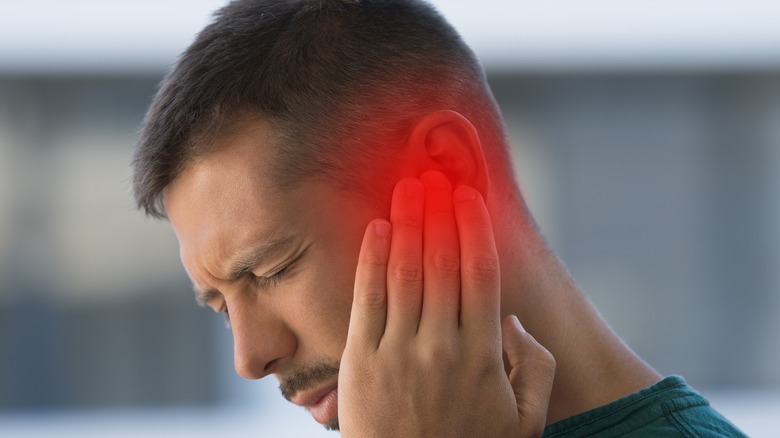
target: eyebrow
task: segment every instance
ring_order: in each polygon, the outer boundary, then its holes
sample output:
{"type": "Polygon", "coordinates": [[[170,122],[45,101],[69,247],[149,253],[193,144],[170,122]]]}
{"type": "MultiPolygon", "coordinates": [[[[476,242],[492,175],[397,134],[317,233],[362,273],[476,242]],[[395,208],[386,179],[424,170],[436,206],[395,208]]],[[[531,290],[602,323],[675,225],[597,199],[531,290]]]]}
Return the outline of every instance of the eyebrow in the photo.
{"type": "MultiPolygon", "coordinates": [[[[243,277],[269,256],[287,247],[297,239],[294,235],[284,237],[272,240],[263,244],[251,247],[237,256],[231,263],[228,278],[230,282],[235,281],[243,277]]],[[[220,291],[216,289],[205,289],[195,284],[193,288],[195,293],[196,300],[200,306],[205,307],[213,300],[221,295],[220,291]]]]}
{"type": "Polygon", "coordinates": [[[193,288],[195,293],[195,297],[197,302],[199,306],[203,307],[207,307],[210,302],[211,302],[221,294],[217,289],[204,289],[197,285],[194,285],[193,288]]]}

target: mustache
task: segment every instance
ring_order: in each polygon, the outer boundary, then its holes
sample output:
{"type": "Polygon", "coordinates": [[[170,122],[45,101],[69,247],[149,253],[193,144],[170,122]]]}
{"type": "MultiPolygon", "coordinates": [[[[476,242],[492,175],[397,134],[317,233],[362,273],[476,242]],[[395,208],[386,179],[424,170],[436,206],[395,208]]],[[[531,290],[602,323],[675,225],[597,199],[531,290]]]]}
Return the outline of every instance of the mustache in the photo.
{"type": "Polygon", "coordinates": [[[339,371],[339,363],[328,359],[323,359],[301,367],[292,372],[286,377],[280,381],[279,388],[282,395],[286,400],[290,401],[298,392],[309,389],[338,375],[339,371]]]}

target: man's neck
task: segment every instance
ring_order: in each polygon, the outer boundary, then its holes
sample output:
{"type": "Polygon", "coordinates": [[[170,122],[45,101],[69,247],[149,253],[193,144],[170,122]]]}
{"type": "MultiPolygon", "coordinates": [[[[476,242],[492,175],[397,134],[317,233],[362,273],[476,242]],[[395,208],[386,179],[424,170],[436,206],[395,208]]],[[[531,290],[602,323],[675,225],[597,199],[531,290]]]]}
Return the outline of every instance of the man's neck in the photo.
{"type": "Polygon", "coordinates": [[[563,264],[546,243],[524,207],[516,205],[509,214],[494,222],[502,271],[502,315],[515,314],[531,334],[554,355],[557,363],[555,379],[547,419],[548,424],[603,405],[658,382],[661,376],[631,351],[610,328],[577,285],[563,264]]]}

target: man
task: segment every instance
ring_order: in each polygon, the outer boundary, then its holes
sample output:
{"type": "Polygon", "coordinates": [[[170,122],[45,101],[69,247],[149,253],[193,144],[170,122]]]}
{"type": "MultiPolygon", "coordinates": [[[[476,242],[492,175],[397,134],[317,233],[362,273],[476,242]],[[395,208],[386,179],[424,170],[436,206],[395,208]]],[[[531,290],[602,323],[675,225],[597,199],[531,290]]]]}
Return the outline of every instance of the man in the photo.
{"type": "Polygon", "coordinates": [[[427,4],[413,0],[351,0],[285,1],[256,0],[231,2],[198,36],[163,83],[147,115],[134,162],[134,189],[139,206],[152,216],[169,217],[179,240],[182,260],[201,303],[228,315],[234,338],[236,370],[250,380],[274,374],[286,399],[308,408],[316,420],[349,436],[518,436],[559,435],[741,435],[678,377],[664,379],[626,347],[604,322],[542,238],[514,180],[502,120],[478,62],[453,29],[427,4]]]}

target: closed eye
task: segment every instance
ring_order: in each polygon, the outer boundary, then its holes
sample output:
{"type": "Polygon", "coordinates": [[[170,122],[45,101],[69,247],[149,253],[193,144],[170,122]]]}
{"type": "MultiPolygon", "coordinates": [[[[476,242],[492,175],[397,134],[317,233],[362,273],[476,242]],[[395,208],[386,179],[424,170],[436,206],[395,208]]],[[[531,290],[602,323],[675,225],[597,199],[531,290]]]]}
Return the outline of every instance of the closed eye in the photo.
{"type": "Polygon", "coordinates": [[[256,278],[262,288],[267,288],[271,286],[277,286],[285,276],[291,264],[284,267],[272,275],[268,276],[260,276],[256,278]]]}
{"type": "Polygon", "coordinates": [[[279,285],[284,278],[288,275],[291,270],[303,257],[309,248],[306,248],[296,257],[285,266],[280,269],[273,274],[268,276],[256,276],[255,280],[258,284],[260,288],[265,289],[279,285]]]}

